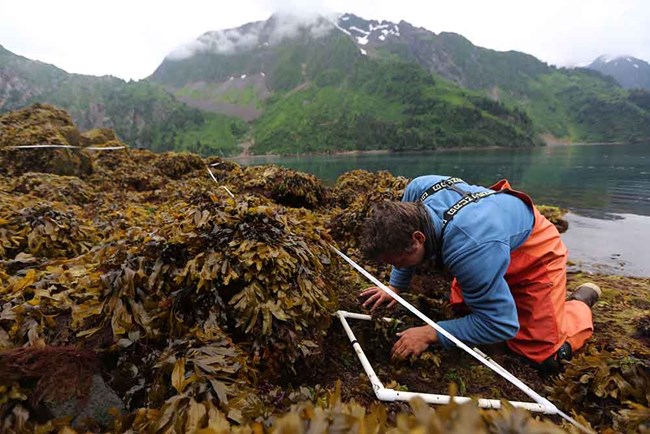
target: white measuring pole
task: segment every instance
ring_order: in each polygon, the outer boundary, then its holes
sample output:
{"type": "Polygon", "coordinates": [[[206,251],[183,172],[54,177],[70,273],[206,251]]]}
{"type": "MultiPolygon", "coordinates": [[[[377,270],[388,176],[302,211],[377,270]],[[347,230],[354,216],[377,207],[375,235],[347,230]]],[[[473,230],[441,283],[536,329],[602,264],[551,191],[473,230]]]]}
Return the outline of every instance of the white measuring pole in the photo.
{"type": "Polygon", "coordinates": [[[330,244],[330,246],[333,250],[354,268],[398,302],[408,310],[447,338],[479,361],[510,382],[535,401],[545,407],[545,413],[550,414],[556,414],[564,418],[585,432],[590,433],[592,432],[569,416],[558,409],[555,405],[545,398],[541,396],[504,368],[499,365],[490,358],[474,350],[445,330],[432,320],[425,315],[388,287],[373,276],[351,259],[330,244]]]}
{"type": "Polygon", "coordinates": [[[112,150],[116,150],[125,149],[125,146],[112,146],[108,147],[92,146],[84,147],[69,145],[21,145],[17,146],[10,146],[5,149],[39,149],[56,148],[73,149],[94,150],[99,151],[112,150]]]}
{"type": "MultiPolygon", "coordinates": [[[[206,166],[208,172],[212,178],[215,182],[215,183],[219,184],[218,180],[216,178],[208,166],[206,166]]],[[[228,194],[234,199],[235,197],[233,193],[225,186],[224,185],[220,185],[220,187],[225,189],[228,194]]]]}

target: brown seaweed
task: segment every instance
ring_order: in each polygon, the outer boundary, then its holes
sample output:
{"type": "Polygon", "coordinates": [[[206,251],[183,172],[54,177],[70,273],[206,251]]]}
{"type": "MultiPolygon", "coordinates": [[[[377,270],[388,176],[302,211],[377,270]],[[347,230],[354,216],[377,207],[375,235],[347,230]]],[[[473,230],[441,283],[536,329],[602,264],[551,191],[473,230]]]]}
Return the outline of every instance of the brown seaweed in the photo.
{"type": "MultiPolygon", "coordinates": [[[[0,432],[73,432],[69,420],[55,420],[38,412],[40,398],[66,399],[82,392],[90,374],[98,371],[123,402],[126,410],[114,413],[112,427],[88,420],[79,430],[123,432],[341,432],[577,432],[564,422],[504,405],[500,411],[478,409],[474,403],[432,408],[422,403],[378,403],[346,336],[331,315],[338,309],[362,311],[357,295],[368,283],[331,253],[330,244],[342,249],[379,278],[386,280],[388,268],[363,261],[357,249],[358,229],[373,202],[399,199],[408,180],[385,172],[352,171],[341,176],[334,187],[326,187],[314,176],[272,166],[246,167],[214,157],[206,160],[192,154],[159,154],[133,149],[87,152],[85,163],[55,149],[3,150],[0,183],[0,432]],[[58,170],[63,157],[74,170],[58,170]],[[88,369],[73,373],[80,359],[88,369]]],[[[501,364],[585,425],[607,432],[647,432],[649,425],[648,279],[570,273],[570,288],[590,279],[603,287],[604,295],[594,310],[595,334],[588,347],[569,362],[559,377],[544,377],[502,348],[484,348],[501,364]]],[[[435,348],[412,360],[392,363],[388,356],[397,331],[420,323],[411,315],[397,308],[376,313],[398,319],[390,324],[380,320],[354,325],[358,337],[385,384],[398,389],[436,393],[454,393],[498,399],[528,400],[520,391],[462,352],[435,348]]],[[[43,105],[2,117],[1,147],[41,140],[51,143],[103,146],[120,144],[109,129],[77,134],[65,112],[43,105]]],[[[447,301],[449,278],[425,265],[418,270],[408,300],[436,321],[454,316],[447,301]]]]}

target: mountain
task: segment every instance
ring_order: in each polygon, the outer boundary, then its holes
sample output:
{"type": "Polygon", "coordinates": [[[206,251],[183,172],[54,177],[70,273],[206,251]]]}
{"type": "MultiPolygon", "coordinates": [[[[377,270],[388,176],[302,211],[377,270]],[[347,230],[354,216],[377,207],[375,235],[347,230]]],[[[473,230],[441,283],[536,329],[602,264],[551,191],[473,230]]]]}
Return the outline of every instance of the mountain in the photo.
{"type": "Polygon", "coordinates": [[[437,33],[403,22],[367,20],[354,15],[299,17],[273,14],[268,20],[249,23],[236,28],[206,32],[193,42],[170,53],[148,79],[130,83],[111,77],[92,77],[69,74],[53,66],[29,60],[0,49],[0,111],[11,110],[35,102],[49,102],[67,109],[81,128],[100,126],[114,128],[123,141],[156,150],[185,149],[204,154],[239,152],[238,143],[244,143],[251,153],[288,153],[375,149],[408,150],[466,146],[535,146],[543,141],[590,142],[622,142],[650,140],[650,92],[624,89],[614,79],[587,68],[568,69],[552,67],[527,54],[513,51],[500,52],[476,46],[462,36],[454,33],[437,33]]]}
{"type": "Polygon", "coordinates": [[[588,68],[612,77],[623,87],[629,89],[643,89],[650,90],[650,64],[640,59],[628,56],[613,57],[602,55],[591,63],[588,68]]]}
{"type": "Polygon", "coordinates": [[[485,89],[496,85],[507,86],[521,76],[536,76],[547,72],[552,68],[530,55],[513,51],[505,53],[474,46],[471,42],[462,36],[454,33],[444,32],[438,35],[423,28],[417,28],[404,21],[397,23],[386,21],[366,20],[352,14],[343,14],[338,21],[338,26],[352,37],[358,45],[372,55],[387,58],[396,58],[406,61],[414,61],[431,73],[436,73],[463,87],[473,89],[485,89]]]}
{"type": "Polygon", "coordinates": [[[22,57],[14,54],[0,46],[0,113],[18,109],[37,102],[54,104],[69,112],[81,130],[102,127],[113,129],[122,140],[134,146],[149,148],[158,151],[185,149],[205,154],[235,152],[239,137],[247,128],[243,121],[200,111],[186,106],[163,88],[150,81],[127,82],[111,76],[97,77],[68,73],[54,66],[22,57]]]}
{"type": "MultiPolygon", "coordinates": [[[[253,120],[254,151],[263,152],[271,147],[300,150],[333,146],[349,147],[360,138],[353,134],[366,122],[385,139],[378,144],[398,149],[420,147],[493,144],[505,144],[493,137],[477,140],[487,130],[486,121],[494,114],[483,109],[496,103],[506,118],[523,120],[508,127],[507,141],[517,137],[521,145],[529,145],[539,136],[551,141],[638,141],[650,138],[650,113],[644,105],[646,95],[627,92],[611,79],[585,68],[567,69],[550,66],[527,54],[513,51],[501,52],[475,46],[461,35],[450,33],[439,34],[401,22],[367,20],[351,14],[343,14],[334,19],[317,18],[295,22],[280,16],[232,29],[204,33],[189,49],[169,55],[150,78],[190,105],[253,120]],[[428,74],[433,84],[425,90],[421,84],[389,84],[398,70],[414,72],[420,82],[426,77],[413,69],[414,64],[428,74]],[[412,101],[417,107],[403,107],[408,94],[422,95],[419,101],[412,101]],[[483,123],[474,124],[471,110],[477,110],[483,123]],[[400,141],[392,136],[413,138],[391,146],[388,142],[400,141]],[[332,126],[330,131],[324,131],[319,125],[332,126]],[[448,116],[456,117],[454,122],[446,122],[448,116]]],[[[377,138],[370,132],[362,132],[366,137],[361,147],[371,146],[377,138]]]]}
{"type": "Polygon", "coordinates": [[[363,149],[429,149],[454,146],[530,146],[536,141],[530,120],[521,110],[506,108],[503,104],[434,76],[410,60],[376,58],[368,55],[340,26],[320,16],[309,22],[292,17],[274,15],[268,20],[248,24],[239,28],[205,33],[187,50],[170,54],[149,79],[164,86],[187,104],[224,114],[246,116],[253,121],[252,152],[280,152],[284,153],[363,149]]]}
{"type": "Polygon", "coordinates": [[[343,14],[337,24],[352,37],[359,47],[363,47],[369,56],[414,61],[429,72],[442,76],[464,88],[478,91],[496,101],[505,103],[507,107],[516,107],[523,111],[532,119],[536,132],[552,140],[585,141],[626,141],[647,140],[650,136],[650,111],[636,103],[645,99],[645,95],[631,94],[623,90],[615,81],[583,68],[567,69],[550,66],[530,55],[516,51],[500,52],[476,46],[461,35],[443,32],[438,35],[423,28],[416,28],[405,21],[397,22],[367,20],[351,14],[343,14]]]}

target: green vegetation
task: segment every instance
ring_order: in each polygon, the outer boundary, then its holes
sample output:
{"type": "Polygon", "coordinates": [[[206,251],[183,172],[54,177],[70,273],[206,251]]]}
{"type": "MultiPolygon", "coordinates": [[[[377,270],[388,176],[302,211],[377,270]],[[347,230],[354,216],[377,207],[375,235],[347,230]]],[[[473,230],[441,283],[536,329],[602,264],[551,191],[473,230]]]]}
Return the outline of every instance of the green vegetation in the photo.
{"type": "Polygon", "coordinates": [[[251,52],[239,53],[221,54],[202,52],[195,53],[191,58],[175,60],[167,58],[163,62],[150,78],[154,81],[178,88],[182,87],[186,84],[200,81],[211,82],[219,82],[227,80],[229,77],[262,72],[257,65],[263,64],[261,50],[249,51],[251,52]]]}
{"type": "Polygon", "coordinates": [[[255,105],[259,102],[256,94],[254,86],[250,85],[245,87],[242,89],[230,89],[223,94],[223,101],[233,104],[237,104],[246,106],[251,104],[255,105]]]}
{"type": "Polygon", "coordinates": [[[623,89],[613,79],[587,69],[560,69],[550,66],[527,54],[513,51],[501,52],[474,46],[470,41],[458,34],[444,33],[437,35],[422,29],[413,29],[409,39],[400,39],[381,47],[377,54],[387,60],[415,61],[424,69],[442,75],[462,87],[474,90],[525,112],[532,119],[535,132],[539,134],[548,134],[568,141],[581,142],[625,142],[647,140],[650,136],[650,105],[644,92],[630,92],[623,89]]]}
{"type": "Polygon", "coordinates": [[[537,133],[549,132],[555,136],[571,140],[588,142],[637,141],[650,138],[650,111],[643,91],[632,93],[623,89],[612,80],[586,69],[554,70],[530,80],[520,86],[526,88],[524,96],[503,91],[504,100],[510,105],[517,106],[526,111],[534,122],[537,133]]]}
{"type": "Polygon", "coordinates": [[[134,147],[144,147],[155,151],[188,150],[205,155],[212,154],[228,155],[237,151],[236,144],[248,128],[241,120],[207,113],[191,108],[180,102],[160,85],[146,80],[126,82],[110,76],[98,77],[69,74],[53,66],[16,56],[0,47],[0,66],[20,79],[29,92],[9,92],[6,99],[0,98],[0,113],[39,102],[49,103],[65,109],[73,118],[82,130],[98,127],[107,127],[113,129],[121,140],[134,147]]]}
{"type": "Polygon", "coordinates": [[[474,92],[462,90],[444,80],[435,79],[416,64],[378,61],[359,56],[350,75],[338,86],[312,86],[307,89],[286,94],[278,94],[267,101],[267,110],[255,124],[255,152],[262,153],[271,152],[282,153],[347,150],[388,149],[395,150],[431,149],[456,146],[524,146],[533,144],[532,123],[523,111],[508,109],[502,104],[487,99],[474,92]]]}
{"type": "Polygon", "coordinates": [[[184,87],[173,92],[176,96],[195,100],[206,101],[216,104],[226,103],[244,106],[258,106],[260,102],[255,84],[250,84],[243,87],[231,87],[224,90],[224,86],[217,84],[208,84],[200,87],[184,87]]]}
{"type": "Polygon", "coordinates": [[[254,151],[258,153],[274,152],[281,153],[366,149],[375,149],[382,140],[397,140],[397,124],[403,118],[399,105],[388,103],[384,100],[369,94],[342,91],[331,87],[312,87],[306,90],[275,98],[269,102],[267,111],[255,124],[255,142],[254,151]]]}
{"type": "Polygon", "coordinates": [[[227,117],[222,115],[206,113],[204,115],[204,122],[196,128],[182,130],[182,131],[176,138],[174,149],[192,152],[205,156],[213,155],[228,156],[238,153],[240,150],[238,146],[242,136],[247,132],[248,126],[245,122],[239,119],[227,117]]]}

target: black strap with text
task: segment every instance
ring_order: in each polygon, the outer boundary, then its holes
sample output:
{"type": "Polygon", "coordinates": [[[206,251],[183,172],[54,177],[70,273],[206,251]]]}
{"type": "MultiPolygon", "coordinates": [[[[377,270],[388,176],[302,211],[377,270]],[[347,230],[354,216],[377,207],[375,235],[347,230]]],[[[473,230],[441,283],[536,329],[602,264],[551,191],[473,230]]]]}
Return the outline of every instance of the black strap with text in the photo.
{"type": "Polygon", "coordinates": [[[427,189],[420,197],[417,201],[422,202],[430,196],[444,189],[451,189],[463,196],[443,214],[442,224],[439,238],[434,232],[434,240],[436,252],[436,261],[441,268],[443,264],[442,259],[442,253],[443,235],[446,227],[456,214],[471,203],[475,203],[481,199],[501,192],[492,190],[484,191],[475,193],[467,192],[455,186],[455,184],[464,183],[462,179],[453,177],[438,182],[427,189]]]}

